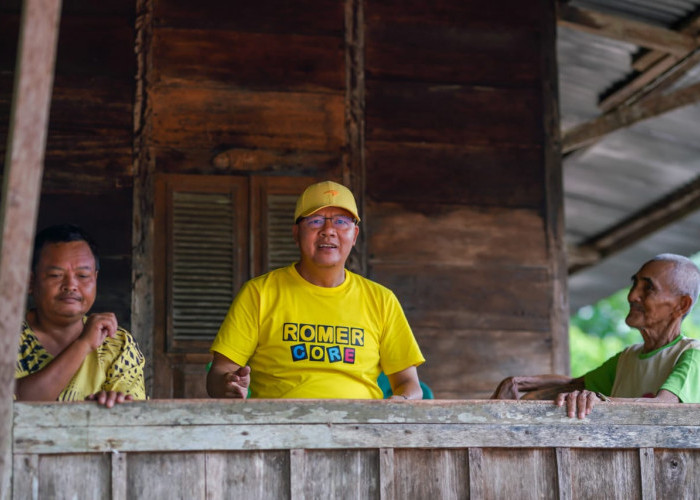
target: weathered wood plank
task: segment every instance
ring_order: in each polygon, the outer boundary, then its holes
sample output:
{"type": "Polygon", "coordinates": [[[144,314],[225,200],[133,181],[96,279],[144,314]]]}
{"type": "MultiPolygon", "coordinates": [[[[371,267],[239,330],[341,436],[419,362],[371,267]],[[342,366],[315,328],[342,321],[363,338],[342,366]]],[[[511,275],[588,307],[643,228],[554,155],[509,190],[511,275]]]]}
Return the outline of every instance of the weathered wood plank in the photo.
{"type": "Polygon", "coordinates": [[[138,498],[158,500],[169,500],[174,498],[191,499],[205,499],[206,484],[205,453],[129,453],[127,465],[128,477],[127,498],[138,498]]]}
{"type": "Polygon", "coordinates": [[[306,468],[305,457],[306,451],[302,449],[298,449],[294,448],[289,451],[290,473],[290,500],[300,500],[304,499],[304,484],[303,479],[306,474],[306,468]]]}
{"type": "Polygon", "coordinates": [[[492,263],[515,266],[528,262],[530,266],[548,264],[541,215],[533,210],[499,210],[487,211],[461,206],[443,207],[443,213],[430,214],[417,212],[406,212],[400,204],[382,203],[381,205],[371,204],[367,216],[372,220],[369,243],[374,253],[381,256],[371,260],[374,265],[389,262],[395,265],[424,265],[439,262],[445,266],[479,266],[492,263]]]}
{"type": "Polygon", "coordinates": [[[343,3],[336,0],[302,0],[291,2],[284,0],[267,0],[263,5],[256,3],[221,2],[217,0],[204,0],[198,1],[195,8],[190,0],[163,0],[156,3],[155,17],[158,26],[188,28],[205,28],[212,31],[225,30],[262,33],[324,34],[342,36],[343,22],[343,3]]]}
{"type": "MultiPolygon", "coordinates": [[[[301,498],[324,498],[329,492],[333,492],[333,497],[341,499],[354,499],[377,498],[379,494],[379,467],[377,450],[306,450],[305,455],[305,466],[299,479],[303,485],[301,498]]],[[[367,447],[368,442],[363,442],[361,447],[367,447]]]]}
{"type": "Polygon", "coordinates": [[[656,482],[655,457],[653,448],[640,448],[639,453],[641,484],[642,500],[656,500],[656,482]]]}
{"type": "Polygon", "coordinates": [[[470,498],[478,499],[479,498],[484,498],[484,479],[485,481],[483,466],[483,450],[480,448],[472,447],[468,449],[469,469],[469,488],[470,498]]]}
{"type": "Polygon", "coordinates": [[[700,498],[700,475],[698,471],[700,467],[700,456],[692,451],[688,450],[682,450],[656,449],[654,461],[656,472],[655,476],[656,494],[657,498],[662,499],[670,498],[687,499],[700,498]]]}
{"type": "Polygon", "coordinates": [[[408,402],[385,400],[368,401],[356,400],[267,400],[259,399],[237,400],[193,399],[189,400],[154,400],[126,404],[110,409],[89,402],[59,403],[40,403],[18,402],[13,405],[15,429],[27,432],[37,429],[90,428],[112,427],[120,425],[125,427],[223,425],[312,424],[346,424],[365,423],[369,417],[374,422],[398,422],[418,424],[491,423],[506,425],[529,421],[533,424],[551,425],[556,424],[577,428],[595,424],[644,426],[657,427],[675,426],[689,431],[689,439],[697,426],[697,414],[700,404],[618,403],[597,406],[594,412],[583,420],[567,418],[565,409],[555,407],[551,401],[447,400],[429,400],[408,402]]]}
{"type": "Polygon", "coordinates": [[[396,496],[395,482],[394,449],[390,448],[379,448],[379,477],[380,487],[379,496],[380,500],[392,500],[400,498],[396,496]]]}
{"type": "Polygon", "coordinates": [[[83,453],[67,455],[44,455],[39,458],[38,487],[38,498],[70,498],[62,492],[80,492],[81,498],[109,498],[112,492],[111,485],[111,458],[110,454],[83,453]]]}
{"type": "Polygon", "coordinates": [[[557,475],[558,492],[560,500],[571,500],[573,496],[572,474],[571,451],[569,448],[556,447],[557,475]]]}
{"type": "Polygon", "coordinates": [[[233,491],[237,497],[253,499],[260,498],[288,498],[290,489],[290,463],[289,454],[285,451],[269,451],[255,452],[212,452],[206,454],[206,500],[222,500],[231,497],[233,491]]]}
{"type": "Polygon", "coordinates": [[[568,419],[564,408],[558,408],[551,402],[508,402],[498,401],[462,402],[426,401],[410,403],[383,401],[372,402],[332,401],[265,401],[229,402],[193,400],[187,404],[155,401],[129,404],[108,410],[93,404],[15,404],[15,426],[14,447],[15,453],[74,453],[118,450],[124,452],[195,450],[334,449],[354,449],[367,447],[368,443],[377,448],[550,447],[613,448],[700,448],[700,428],[696,421],[697,405],[619,404],[600,406],[586,420],[568,419]]]}
{"type": "Polygon", "coordinates": [[[116,452],[111,454],[111,500],[127,500],[127,483],[128,479],[127,474],[127,454],[116,452]]]}
{"type": "Polygon", "coordinates": [[[414,210],[426,210],[425,204],[451,204],[478,207],[541,209],[545,195],[542,162],[542,149],[539,145],[475,144],[467,140],[462,144],[441,144],[421,142],[391,142],[370,140],[367,144],[367,195],[369,199],[385,202],[406,202],[414,210]],[[440,183],[432,181],[430,189],[426,189],[426,179],[441,179],[440,183]],[[396,176],[397,164],[402,175],[396,176]]]}
{"type": "Polygon", "coordinates": [[[469,497],[469,453],[467,449],[436,450],[412,449],[395,449],[394,454],[394,490],[397,498],[403,499],[410,498],[420,499],[435,498],[447,498],[456,499],[469,497]]]}
{"type": "Polygon", "coordinates": [[[551,278],[546,268],[500,265],[496,262],[473,267],[425,265],[419,268],[409,265],[377,263],[370,259],[371,278],[395,291],[411,323],[437,328],[441,327],[446,331],[453,329],[482,329],[549,331],[549,304],[551,300],[551,278]],[[522,293],[527,288],[527,294],[522,293]]]}
{"type": "Polygon", "coordinates": [[[322,92],[330,90],[343,91],[345,87],[345,72],[343,38],[335,36],[310,36],[270,33],[266,34],[198,29],[187,29],[157,28],[154,33],[153,45],[154,59],[154,84],[174,85],[181,84],[205,86],[235,86],[261,90],[275,90],[284,89],[322,92]]]}
{"type": "Polygon", "coordinates": [[[483,498],[552,499],[559,498],[556,476],[556,463],[554,450],[548,449],[509,450],[496,448],[482,450],[481,467],[483,473],[483,498]]]}
{"type": "Polygon", "coordinates": [[[7,498],[11,490],[12,452],[12,414],[18,333],[24,315],[32,244],[35,227],[41,181],[56,50],[61,8],[61,2],[53,0],[26,0],[23,4],[21,17],[14,91],[4,166],[0,214],[2,233],[0,239],[0,357],[0,498],[7,498]]]}
{"type": "MultiPolygon", "coordinates": [[[[39,455],[33,454],[23,454],[15,453],[13,459],[12,482],[12,489],[15,497],[20,497],[29,500],[39,500],[39,455]]],[[[9,499],[9,487],[7,497],[9,499]]]]}
{"type": "Polygon", "coordinates": [[[641,498],[641,490],[639,458],[637,450],[598,450],[576,449],[571,451],[572,461],[572,486],[574,498],[641,498]]]}
{"type": "Polygon", "coordinates": [[[368,79],[410,79],[419,81],[441,83],[447,81],[464,84],[492,85],[531,86],[537,81],[538,77],[536,62],[539,48],[538,34],[532,29],[532,25],[509,26],[495,34],[493,23],[485,23],[477,16],[464,20],[460,29],[445,29],[444,24],[429,24],[422,21],[415,23],[390,23],[375,14],[378,7],[369,3],[370,17],[367,24],[367,46],[366,57],[368,79]],[[455,64],[456,60],[469,61],[469,64],[455,64]],[[500,64],[493,64],[496,59],[500,64]]]}
{"type": "Polygon", "coordinates": [[[530,89],[467,86],[447,84],[439,85],[411,82],[381,82],[367,79],[366,117],[368,146],[370,141],[420,142],[451,144],[530,145],[541,142],[543,134],[537,95],[530,89]]]}
{"type": "Polygon", "coordinates": [[[196,147],[210,150],[225,145],[240,147],[289,148],[319,151],[340,149],[344,144],[344,94],[319,94],[284,92],[256,92],[232,90],[193,88],[167,88],[160,88],[152,94],[153,116],[152,144],[158,146],[171,146],[179,148],[196,147]]]}

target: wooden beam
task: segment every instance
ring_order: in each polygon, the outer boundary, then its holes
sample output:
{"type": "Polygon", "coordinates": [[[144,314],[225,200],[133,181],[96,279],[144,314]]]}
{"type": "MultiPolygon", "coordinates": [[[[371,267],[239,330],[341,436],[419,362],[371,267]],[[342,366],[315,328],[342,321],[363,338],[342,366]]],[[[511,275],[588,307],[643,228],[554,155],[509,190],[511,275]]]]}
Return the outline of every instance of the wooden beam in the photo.
{"type": "Polygon", "coordinates": [[[565,4],[560,4],[558,13],[559,19],[558,24],[573,29],[596,35],[614,39],[671,54],[682,56],[697,47],[696,38],[690,35],[659,27],[642,22],[628,19],[587,9],[580,8],[565,4]]]}
{"type": "Polygon", "coordinates": [[[637,212],[609,229],[591,237],[576,247],[570,249],[569,264],[569,274],[573,274],[583,269],[594,265],[604,258],[622,250],[661,228],[670,224],[695,211],[700,209],[700,175],[691,182],[637,212]]]}
{"type": "Polygon", "coordinates": [[[665,95],[656,95],[634,105],[618,109],[564,132],[563,136],[562,153],[566,154],[582,147],[588,146],[599,140],[608,134],[617,130],[628,127],[636,123],[665,113],[678,108],[700,101],[700,82],[665,95]]]}
{"type": "MultiPolygon", "coordinates": [[[[661,59],[668,55],[666,52],[657,50],[648,50],[633,59],[632,64],[633,69],[640,72],[644,72],[654,65],[661,59]]],[[[685,21],[679,26],[677,30],[679,33],[691,36],[696,36],[700,31],[700,9],[694,13],[687,17],[685,21]]]]}
{"type": "Polygon", "coordinates": [[[55,60],[61,5],[61,0],[25,0],[22,9],[14,89],[3,180],[1,213],[2,229],[0,244],[0,472],[0,494],[5,499],[10,497],[14,376],[20,328],[23,319],[29,274],[30,259],[38,209],[55,60]]]}
{"type": "Polygon", "coordinates": [[[603,98],[598,105],[602,111],[607,112],[623,105],[629,105],[652,96],[668,88],[682,77],[689,71],[697,66],[700,61],[700,49],[696,49],[682,58],[669,55],[662,58],[646,71],[636,76],[623,86],[603,98]]]}

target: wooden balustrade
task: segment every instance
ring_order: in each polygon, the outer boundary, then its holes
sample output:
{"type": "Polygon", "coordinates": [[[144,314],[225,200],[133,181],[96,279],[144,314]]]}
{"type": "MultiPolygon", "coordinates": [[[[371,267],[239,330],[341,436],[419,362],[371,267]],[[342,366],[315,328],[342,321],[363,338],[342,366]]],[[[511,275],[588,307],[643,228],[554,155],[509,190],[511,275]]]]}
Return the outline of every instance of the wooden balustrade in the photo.
{"type": "Polygon", "coordinates": [[[109,410],[92,403],[14,403],[13,498],[188,498],[379,498],[383,499],[432,498],[700,498],[700,405],[600,404],[586,420],[568,419],[564,410],[544,401],[445,401],[396,402],[390,401],[289,400],[285,401],[157,400],[122,405],[109,410]]]}

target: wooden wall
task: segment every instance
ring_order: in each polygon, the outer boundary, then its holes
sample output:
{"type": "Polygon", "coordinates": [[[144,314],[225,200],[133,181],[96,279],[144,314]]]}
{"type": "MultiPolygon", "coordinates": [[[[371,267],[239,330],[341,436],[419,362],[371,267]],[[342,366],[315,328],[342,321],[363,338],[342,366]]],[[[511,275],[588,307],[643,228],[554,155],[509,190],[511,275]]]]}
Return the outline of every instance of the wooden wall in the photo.
{"type": "MultiPolygon", "coordinates": [[[[163,344],[153,340],[159,285],[152,280],[157,256],[153,244],[153,178],[160,174],[235,175],[251,178],[288,175],[341,179],[355,189],[364,213],[357,268],[396,291],[428,360],[419,372],[439,398],[485,397],[508,374],[567,371],[565,268],[562,264],[561,173],[558,152],[554,0],[484,2],[457,0],[418,1],[330,0],[235,2],[176,0],[104,1],[64,0],[39,227],[67,218],[85,225],[100,241],[105,258],[99,298],[116,310],[121,323],[131,327],[151,362],[163,344]]],[[[11,78],[19,1],[1,7],[0,92],[0,116],[9,116],[11,78]]],[[[149,364],[148,382],[153,383],[153,363],[149,364]]]]}
{"type": "MultiPolygon", "coordinates": [[[[37,225],[37,231],[49,225],[68,222],[79,224],[92,234],[100,246],[102,267],[98,281],[98,297],[93,310],[109,310],[115,312],[121,325],[130,328],[131,256],[133,113],[135,63],[134,50],[134,4],[120,0],[94,2],[79,0],[64,0],[62,11],[42,189],[37,225]]],[[[15,64],[21,1],[15,0],[2,3],[0,7],[0,128],[0,162],[4,160],[15,64]]]]}
{"type": "Polygon", "coordinates": [[[366,49],[366,192],[370,275],[397,291],[428,360],[420,375],[444,398],[486,397],[504,375],[567,370],[566,319],[561,310],[565,274],[560,265],[561,229],[557,220],[562,198],[560,180],[550,176],[561,168],[552,158],[556,151],[556,67],[554,63],[554,2],[369,1],[365,3],[366,49]]]}

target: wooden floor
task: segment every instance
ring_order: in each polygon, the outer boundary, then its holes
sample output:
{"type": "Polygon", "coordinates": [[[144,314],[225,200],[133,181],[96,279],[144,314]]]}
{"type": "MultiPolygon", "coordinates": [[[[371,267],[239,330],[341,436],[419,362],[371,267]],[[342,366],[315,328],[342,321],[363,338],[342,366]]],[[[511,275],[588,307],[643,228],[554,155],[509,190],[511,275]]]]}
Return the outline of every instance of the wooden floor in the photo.
{"type": "Polygon", "coordinates": [[[269,499],[346,498],[417,499],[482,498],[487,499],[576,498],[700,498],[700,428],[697,417],[700,405],[659,405],[621,404],[599,405],[586,420],[570,419],[550,402],[450,401],[393,402],[385,401],[284,401],[156,400],[124,405],[108,410],[91,403],[44,404],[18,403],[14,405],[13,498],[214,499],[222,498],[269,499]]]}

